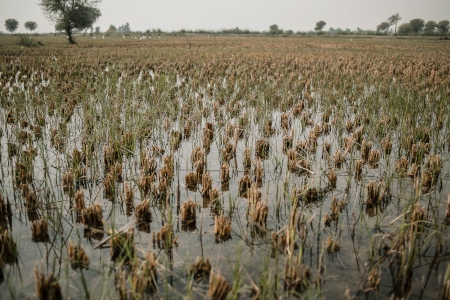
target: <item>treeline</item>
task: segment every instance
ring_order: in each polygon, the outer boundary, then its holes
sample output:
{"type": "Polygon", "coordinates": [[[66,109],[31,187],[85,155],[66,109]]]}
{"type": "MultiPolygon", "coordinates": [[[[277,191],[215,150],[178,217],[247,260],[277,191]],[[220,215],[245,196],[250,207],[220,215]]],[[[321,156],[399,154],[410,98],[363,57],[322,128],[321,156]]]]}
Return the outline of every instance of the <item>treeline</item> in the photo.
{"type": "Polygon", "coordinates": [[[444,20],[437,22],[433,20],[430,20],[426,22],[422,19],[419,18],[413,19],[408,22],[400,24],[397,29],[398,22],[402,19],[398,13],[388,18],[387,21],[382,22],[378,25],[376,30],[377,34],[409,36],[413,35],[418,36],[422,35],[427,36],[444,36],[449,34],[450,24],[449,20],[444,20]],[[394,26],[394,31],[392,31],[392,26],[394,26]]]}

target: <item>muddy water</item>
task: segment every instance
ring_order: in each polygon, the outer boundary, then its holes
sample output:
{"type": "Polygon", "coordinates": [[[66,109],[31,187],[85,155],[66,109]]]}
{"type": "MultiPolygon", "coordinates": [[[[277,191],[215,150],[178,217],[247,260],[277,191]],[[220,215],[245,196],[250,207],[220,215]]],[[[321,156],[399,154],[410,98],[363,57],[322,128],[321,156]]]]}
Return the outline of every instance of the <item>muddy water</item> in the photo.
{"type": "MultiPolygon", "coordinates": [[[[251,128],[236,145],[236,158],[230,162],[231,178],[227,189],[221,188],[220,173],[222,144],[225,128],[216,126],[214,140],[207,158],[206,168],[212,176],[213,186],[219,188],[222,212],[232,218],[232,236],[228,241],[218,241],[214,234],[214,221],[217,214],[203,198],[199,190],[191,191],[185,188],[185,175],[193,170],[190,157],[193,147],[201,144],[201,127],[188,139],[183,139],[178,150],[174,153],[175,173],[169,196],[166,201],[152,203],[152,222],[145,228],[135,228],[135,246],[139,257],[148,251],[155,252],[160,263],[158,282],[160,295],[180,296],[185,294],[188,278],[186,271],[197,257],[208,258],[214,269],[218,269],[231,284],[239,275],[243,285],[250,287],[252,281],[257,283],[264,272],[279,275],[271,279],[281,281],[286,253],[273,254],[271,247],[271,232],[282,232],[291,217],[294,189],[308,184],[322,191],[319,198],[312,202],[299,201],[296,218],[302,217],[309,222],[307,238],[303,241],[298,237],[296,255],[302,255],[302,264],[309,266],[315,278],[322,278],[321,293],[326,297],[348,293],[353,296],[363,296],[363,285],[369,264],[376,256],[380,240],[390,238],[398,232],[406,206],[414,197],[415,181],[395,176],[389,180],[389,200],[380,207],[371,210],[365,203],[367,182],[383,178],[393,173],[395,162],[394,155],[383,156],[376,168],[364,167],[362,178],[356,181],[353,173],[356,151],[335,171],[338,177],[335,189],[329,189],[325,171],[335,164],[322,153],[322,145],[326,140],[331,143],[331,154],[338,148],[339,132],[333,130],[317,139],[317,152],[304,154],[311,163],[311,172],[298,175],[288,172],[287,158],[282,149],[282,133],[279,122],[280,113],[274,111],[271,115],[277,132],[269,138],[270,156],[263,161],[264,175],[260,188],[263,200],[268,203],[269,211],[266,230],[255,230],[247,219],[248,203],[238,192],[238,181],[245,173],[243,165],[243,152],[248,147],[255,159],[255,143],[262,135],[256,123],[249,124],[251,128]],[[169,250],[159,248],[152,240],[152,234],[159,230],[170,219],[179,244],[169,250]],[[181,219],[178,202],[184,203],[189,197],[198,204],[195,223],[185,227],[181,219]],[[334,195],[344,203],[337,221],[327,228],[322,220],[331,210],[331,200],[334,195]],[[328,235],[340,243],[340,251],[327,254],[325,245],[328,235]],[[356,228],[351,229],[356,219],[356,228]]],[[[7,157],[7,143],[14,127],[5,124],[2,129],[6,133],[1,139],[2,195],[10,201],[12,210],[10,231],[18,247],[19,257],[17,264],[6,265],[3,270],[5,279],[0,288],[3,297],[33,298],[35,293],[34,268],[40,266],[57,274],[64,294],[82,298],[84,277],[91,298],[113,298],[117,296],[115,289],[115,274],[118,264],[111,261],[109,248],[92,249],[107,233],[101,233],[94,237],[86,237],[84,225],[79,222],[61,185],[61,178],[68,164],[66,155],[55,150],[49,143],[50,125],[46,128],[43,143],[35,143],[38,153],[34,161],[34,186],[44,204],[33,216],[24,207],[20,191],[14,188],[14,172],[16,157],[7,157]],[[89,270],[71,270],[67,255],[67,242],[70,238],[80,244],[87,250],[90,261],[89,270]],[[31,232],[31,220],[44,217],[49,219],[49,240],[45,242],[33,242],[31,232]],[[52,193],[51,202],[46,202],[46,193],[52,193]]],[[[444,274],[447,264],[436,251],[448,251],[447,232],[443,232],[441,248],[437,247],[431,229],[428,242],[415,262],[412,277],[411,292],[415,295],[423,294],[424,298],[433,298],[442,283],[437,279],[444,274]]],[[[89,179],[84,188],[86,206],[101,202],[106,229],[120,228],[134,219],[134,213],[130,213],[119,197],[112,201],[104,196],[102,181],[104,177],[102,149],[98,144],[97,151],[96,171],[89,171],[89,179]]],[[[419,196],[419,203],[427,208],[430,224],[443,222],[447,196],[450,192],[450,167],[447,148],[441,155],[445,160],[435,187],[419,196]]],[[[130,183],[135,191],[134,203],[138,204],[143,198],[136,184],[139,176],[139,152],[149,148],[145,143],[135,148],[135,155],[124,159],[122,164],[124,181],[130,183]]],[[[392,291],[395,274],[388,261],[380,263],[381,278],[380,292],[383,297],[392,291]]],[[[72,149],[81,143],[77,133],[81,116],[74,117],[67,127],[70,132],[67,149],[72,149]]],[[[295,132],[294,142],[305,140],[311,128],[294,118],[291,129],[295,132]]],[[[193,284],[192,297],[203,298],[207,290],[207,279],[193,284]]],[[[155,133],[168,154],[168,131],[154,129],[155,133]]],[[[124,188],[122,183],[116,183],[116,193],[120,196],[124,188]]],[[[250,288],[242,290],[241,297],[250,296],[250,288]]],[[[162,165],[162,160],[158,157],[158,170],[162,165]]],[[[396,153],[398,145],[394,144],[392,153],[396,153]]],[[[213,117],[202,120],[202,126],[213,117]]]]}

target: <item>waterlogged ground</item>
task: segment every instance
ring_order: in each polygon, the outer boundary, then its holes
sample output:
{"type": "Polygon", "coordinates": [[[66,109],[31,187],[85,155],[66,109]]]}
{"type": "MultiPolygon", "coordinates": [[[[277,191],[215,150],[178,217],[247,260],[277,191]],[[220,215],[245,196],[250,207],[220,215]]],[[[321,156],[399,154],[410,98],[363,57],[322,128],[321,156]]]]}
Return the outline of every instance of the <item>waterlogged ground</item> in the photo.
{"type": "Polygon", "coordinates": [[[101,41],[81,36],[77,47],[68,47],[62,37],[40,37],[45,46],[25,49],[14,45],[11,37],[0,39],[1,201],[1,296],[7,298],[36,298],[36,272],[49,276],[64,298],[204,298],[212,296],[236,298],[313,297],[336,298],[448,298],[449,226],[450,213],[449,106],[449,45],[446,41],[360,38],[172,37],[140,40],[111,37],[101,41]],[[188,272],[198,258],[208,259],[213,270],[202,275],[188,272]],[[73,244],[84,248],[90,264],[69,257],[73,244]],[[121,230],[135,236],[127,241],[116,233],[118,246],[99,242],[121,230]],[[221,296],[211,288],[218,272],[224,277],[221,296]],[[101,221],[92,221],[94,205],[101,208],[101,221]],[[190,198],[195,204],[188,214],[184,208],[190,198]],[[217,222],[226,217],[222,236],[217,222]],[[151,272],[142,266],[153,261],[151,272]],[[194,185],[188,178],[195,175],[194,185]]]}

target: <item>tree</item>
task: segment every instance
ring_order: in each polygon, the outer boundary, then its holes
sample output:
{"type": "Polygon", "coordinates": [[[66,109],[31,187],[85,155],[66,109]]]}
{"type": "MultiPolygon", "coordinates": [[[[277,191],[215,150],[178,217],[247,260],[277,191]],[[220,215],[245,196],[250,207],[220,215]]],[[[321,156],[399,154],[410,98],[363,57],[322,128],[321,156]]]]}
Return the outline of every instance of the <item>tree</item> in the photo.
{"type": "Polygon", "coordinates": [[[398,28],[398,34],[404,36],[410,35],[413,31],[412,25],[409,23],[402,23],[398,28]]]}
{"type": "Polygon", "coordinates": [[[444,35],[448,33],[449,32],[450,22],[447,20],[442,20],[444,21],[440,21],[437,25],[437,28],[439,33],[444,35]]]}
{"type": "Polygon", "coordinates": [[[324,27],[325,27],[326,23],[327,22],[320,20],[322,21],[318,21],[316,24],[316,26],[314,30],[318,32],[318,33],[321,32],[324,27]]]}
{"type": "Polygon", "coordinates": [[[116,30],[116,26],[112,24],[109,26],[109,30],[110,29],[116,30]]]}
{"type": "Polygon", "coordinates": [[[269,33],[272,34],[281,34],[283,31],[280,29],[279,29],[278,25],[274,24],[270,26],[269,29],[269,33]]]}
{"type": "Polygon", "coordinates": [[[31,32],[35,30],[37,27],[37,23],[33,21],[27,21],[24,25],[25,28],[29,30],[30,30],[30,35],[31,33],[31,32]]]}
{"type": "Polygon", "coordinates": [[[416,35],[420,33],[424,27],[425,25],[425,23],[423,19],[421,19],[417,18],[410,21],[410,22],[412,29],[412,30],[416,35]]]}
{"type": "Polygon", "coordinates": [[[64,30],[68,37],[70,44],[76,44],[72,37],[74,29],[82,30],[86,28],[90,28],[97,20],[101,15],[100,11],[95,6],[102,0],[39,0],[39,4],[49,20],[55,23],[55,30],[64,30]]]}
{"type": "Polygon", "coordinates": [[[98,26],[96,27],[95,28],[95,33],[98,34],[100,33],[100,27],[98,26]]]}
{"type": "Polygon", "coordinates": [[[387,22],[384,22],[380,23],[377,27],[377,32],[386,32],[389,28],[391,25],[387,22]]]}
{"type": "Polygon", "coordinates": [[[396,14],[395,14],[388,18],[389,24],[392,25],[390,26],[395,25],[394,34],[397,35],[397,23],[402,19],[397,12],[396,14]]]}
{"type": "Polygon", "coordinates": [[[19,24],[17,20],[13,19],[7,19],[5,22],[5,26],[6,30],[12,33],[14,33],[18,27],[19,24]]]}
{"type": "Polygon", "coordinates": [[[344,30],[339,27],[336,29],[335,28],[335,33],[339,35],[339,34],[343,34],[344,32],[344,30]]]}
{"type": "Polygon", "coordinates": [[[128,21],[126,24],[119,26],[118,30],[116,31],[119,33],[129,33],[131,32],[130,27],[128,21]]]}
{"type": "Polygon", "coordinates": [[[435,33],[437,27],[437,23],[435,21],[431,20],[425,24],[425,26],[424,31],[426,35],[431,35],[435,33]]]}

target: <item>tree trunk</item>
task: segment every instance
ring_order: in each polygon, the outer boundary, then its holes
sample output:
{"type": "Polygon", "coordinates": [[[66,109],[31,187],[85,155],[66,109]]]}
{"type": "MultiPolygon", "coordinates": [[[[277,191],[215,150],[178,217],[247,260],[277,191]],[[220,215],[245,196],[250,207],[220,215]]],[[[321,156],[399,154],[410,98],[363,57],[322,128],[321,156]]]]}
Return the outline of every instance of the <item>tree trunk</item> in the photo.
{"type": "Polygon", "coordinates": [[[68,37],[68,39],[70,43],[71,44],[73,45],[77,43],[73,40],[72,35],[72,30],[70,28],[66,28],[66,33],[68,37]]]}

